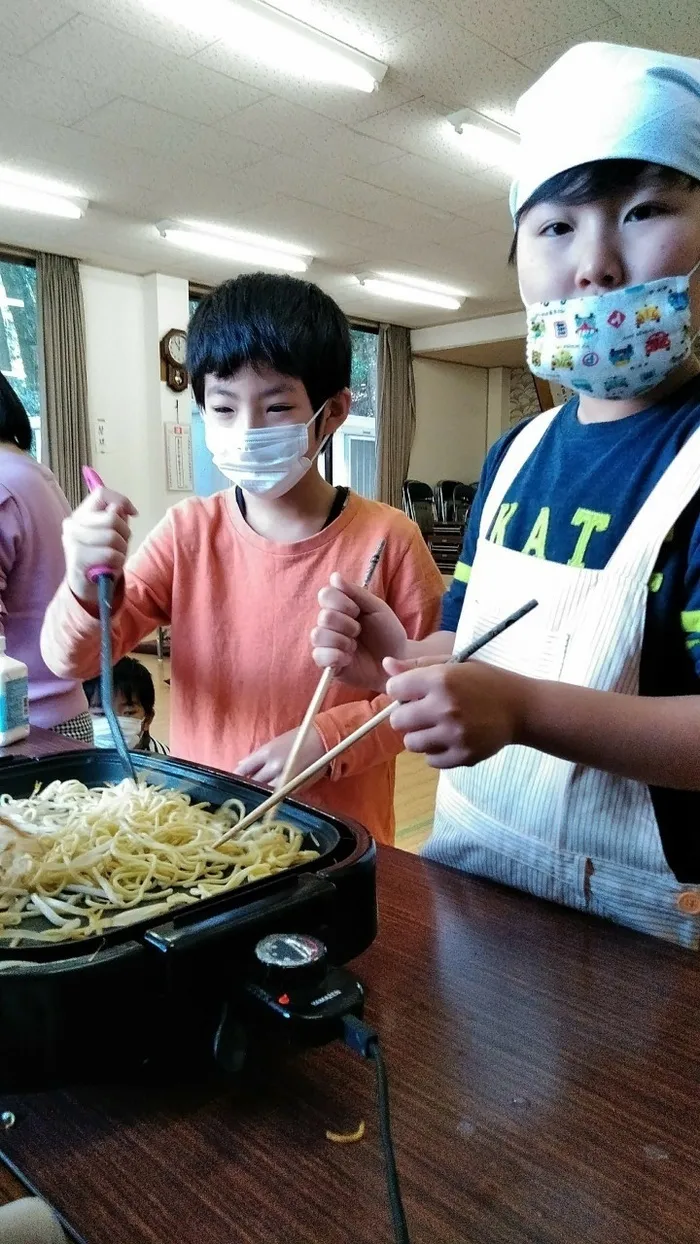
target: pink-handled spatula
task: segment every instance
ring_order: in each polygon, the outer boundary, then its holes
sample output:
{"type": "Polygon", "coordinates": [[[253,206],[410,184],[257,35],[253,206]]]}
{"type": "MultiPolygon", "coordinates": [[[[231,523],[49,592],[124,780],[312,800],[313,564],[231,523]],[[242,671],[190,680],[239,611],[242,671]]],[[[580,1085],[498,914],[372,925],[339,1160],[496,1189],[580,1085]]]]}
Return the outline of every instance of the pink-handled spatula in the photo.
{"type": "MultiPolygon", "coordinates": [[[[95,566],[88,571],[88,579],[97,586],[100,627],[100,685],[103,710],[108,722],[114,745],[127,775],[136,783],[136,775],[131,755],[127,746],[114,709],[112,633],[111,632],[114,579],[112,571],[106,566],[95,566]]],[[[90,492],[104,485],[97,472],[89,466],[84,466],[82,471],[85,484],[90,492]]]]}

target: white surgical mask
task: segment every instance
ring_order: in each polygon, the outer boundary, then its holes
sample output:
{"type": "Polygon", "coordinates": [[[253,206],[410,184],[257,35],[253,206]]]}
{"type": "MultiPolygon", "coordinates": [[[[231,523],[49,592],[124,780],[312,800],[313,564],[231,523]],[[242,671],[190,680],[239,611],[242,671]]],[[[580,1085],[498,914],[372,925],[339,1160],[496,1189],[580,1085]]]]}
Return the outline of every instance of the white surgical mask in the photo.
{"type": "MultiPolygon", "coordinates": [[[[138,718],[119,716],[117,719],[128,748],[132,750],[137,746],[142,733],[142,723],[138,718]]],[[[100,749],[113,748],[114,744],[108,721],[105,716],[92,718],[95,746],[100,749]]]]}
{"type": "Polygon", "coordinates": [[[694,335],[691,329],[690,280],[700,263],[686,276],[668,277],[604,293],[527,305],[527,359],[530,370],[537,376],[603,400],[622,400],[639,396],[656,387],[690,355],[694,335]]]}
{"type": "Polygon", "coordinates": [[[205,440],[215,465],[222,474],[246,492],[276,499],[290,491],[305,476],[326,442],[321,443],[313,455],[309,456],[309,427],[325,408],[325,401],[305,424],[285,424],[274,427],[249,428],[242,430],[217,424],[205,419],[205,440]]]}

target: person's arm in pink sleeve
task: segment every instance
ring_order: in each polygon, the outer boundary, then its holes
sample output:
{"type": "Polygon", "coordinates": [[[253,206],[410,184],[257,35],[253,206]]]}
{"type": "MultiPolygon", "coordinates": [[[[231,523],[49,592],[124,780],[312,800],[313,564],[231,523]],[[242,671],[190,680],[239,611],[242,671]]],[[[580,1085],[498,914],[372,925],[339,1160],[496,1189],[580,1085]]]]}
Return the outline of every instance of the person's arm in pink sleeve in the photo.
{"type": "MultiPolygon", "coordinates": [[[[115,662],[130,651],[158,626],[169,625],[171,618],[173,563],[173,530],[170,518],[166,516],[126,566],[122,581],[117,585],[113,610],[113,653],[115,662]]],[[[99,669],[100,633],[96,607],[78,601],[65,579],[48,607],[41,635],[41,652],[47,665],[58,677],[83,679],[95,675],[99,669]]]]}
{"type": "MultiPolygon", "coordinates": [[[[337,758],[332,764],[330,776],[333,781],[363,772],[373,766],[391,761],[404,749],[402,737],[387,722],[383,723],[337,758]]],[[[359,701],[337,705],[318,714],[314,721],[314,725],[327,751],[376,714],[390,702],[386,695],[381,695],[370,701],[359,701]]]]}

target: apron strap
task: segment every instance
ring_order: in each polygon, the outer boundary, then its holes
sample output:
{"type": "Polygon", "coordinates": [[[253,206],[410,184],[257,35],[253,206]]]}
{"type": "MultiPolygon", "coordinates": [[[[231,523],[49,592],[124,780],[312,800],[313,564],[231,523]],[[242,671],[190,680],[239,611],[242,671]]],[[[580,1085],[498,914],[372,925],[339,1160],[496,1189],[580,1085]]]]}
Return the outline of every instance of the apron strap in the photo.
{"type": "Polygon", "coordinates": [[[700,488],[700,427],[688,439],[663,474],[631,523],[605,567],[605,574],[635,573],[648,580],[656,565],[662,544],[678,519],[700,488]]]}
{"type": "Polygon", "coordinates": [[[497,513],[509,488],[525,464],[538,445],[561,408],[561,406],[535,417],[515,436],[504,457],[485,500],[480,524],[479,535],[483,540],[487,537],[497,513]]]}

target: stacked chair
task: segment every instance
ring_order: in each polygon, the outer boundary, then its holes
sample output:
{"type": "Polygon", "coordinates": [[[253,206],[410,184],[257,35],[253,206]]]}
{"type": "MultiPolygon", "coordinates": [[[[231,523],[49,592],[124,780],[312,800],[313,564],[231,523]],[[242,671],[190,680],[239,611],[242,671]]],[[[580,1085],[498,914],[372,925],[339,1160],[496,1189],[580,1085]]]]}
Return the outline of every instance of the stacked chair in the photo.
{"type": "Polygon", "coordinates": [[[431,547],[437,516],[436,504],[432,488],[427,484],[420,481],[409,479],[404,482],[403,489],[403,504],[406,514],[417,523],[427,544],[431,547]]]}
{"type": "Polygon", "coordinates": [[[459,556],[467,518],[476,490],[476,485],[454,480],[440,480],[434,488],[421,481],[411,479],[405,481],[403,488],[403,504],[405,512],[418,524],[439,568],[444,575],[451,576],[459,556]]]}

